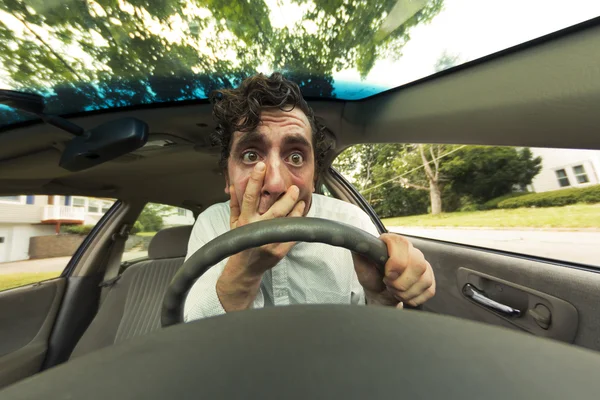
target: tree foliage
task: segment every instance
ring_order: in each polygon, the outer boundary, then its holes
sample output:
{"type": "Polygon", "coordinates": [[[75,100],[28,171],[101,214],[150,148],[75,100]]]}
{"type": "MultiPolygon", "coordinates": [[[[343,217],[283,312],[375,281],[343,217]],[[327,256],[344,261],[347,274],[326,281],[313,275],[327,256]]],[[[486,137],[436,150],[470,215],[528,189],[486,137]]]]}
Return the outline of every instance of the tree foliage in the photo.
{"type": "Polygon", "coordinates": [[[477,207],[494,198],[510,194],[515,190],[525,190],[532,180],[541,170],[541,158],[533,156],[528,148],[519,148],[491,146],[426,145],[405,144],[369,144],[355,146],[344,151],[334,163],[334,167],[350,179],[372,205],[377,213],[382,217],[409,215],[431,212],[430,189],[431,173],[436,174],[444,211],[448,212],[471,207],[477,207]],[[426,156],[429,172],[424,168],[423,155],[426,156]]]}
{"type": "Polygon", "coordinates": [[[148,232],[156,232],[162,229],[164,225],[164,218],[168,216],[172,215],[176,212],[175,208],[170,206],[152,203],[148,203],[139,216],[133,228],[134,232],[132,233],[137,233],[141,231],[148,232]]]}
{"type": "Polygon", "coordinates": [[[369,202],[380,217],[387,217],[427,213],[429,204],[427,192],[402,185],[399,178],[398,160],[406,156],[406,145],[400,144],[367,144],[354,146],[341,153],[332,165],[351,181],[369,202]]]}
{"type": "Polygon", "coordinates": [[[533,178],[541,171],[542,161],[540,157],[534,158],[530,148],[519,149],[512,147],[486,146],[465,146],[457,151],[443,163],[443,172],[450,185],[453,192],[460,196],[467,196],[474,202],[480,204],[497,197],[509,194],[516,188],[520,190],[526,190],[526,186],[531,184],[533,178]]]}
{"type": "MultiPolygon", "coordinates": [[[[408,41],[411,27],[431,20],[442,8],[443,0],[432,0],[406,21],[390,31],[384,23],[397,2],[393,0],[370,1],[354,0],[295,0],[294,4],[306,10],[294,26],[273,27],[271,21],[285,19],[276,9],[270,9],[263,0],[68,0],[56,3],[39,0],[0,0],[0,10],[10,14],[11,20],[0,20],[0,73],[14,89],[33,91],[48,96],[47,111],[66,112],[205,97],[212,89],[236,86],[240,80],[266,66],[273,70],[283,70],[311,94],[334,97],[332,72],[347,68],[356,68],[364,78],[380,57],[400,57],[402,47],[408,41]]],[[[17,118],[0,108],[0,118],[4,121],[17,118]]]]}

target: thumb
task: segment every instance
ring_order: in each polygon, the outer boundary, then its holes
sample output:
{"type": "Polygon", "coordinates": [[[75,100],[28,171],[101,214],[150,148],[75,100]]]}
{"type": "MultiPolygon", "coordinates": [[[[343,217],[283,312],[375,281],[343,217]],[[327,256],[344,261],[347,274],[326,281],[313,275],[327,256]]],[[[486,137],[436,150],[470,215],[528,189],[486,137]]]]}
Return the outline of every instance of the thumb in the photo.
{"type": "Polygon", "coordinates": [[[356,273],[359,281],[365,290],[373,292],[380,292],[385,290],[385,285],[383,282],[383,277],[372,261],[361,255],[353,252],[352,256],[356,273]]]}

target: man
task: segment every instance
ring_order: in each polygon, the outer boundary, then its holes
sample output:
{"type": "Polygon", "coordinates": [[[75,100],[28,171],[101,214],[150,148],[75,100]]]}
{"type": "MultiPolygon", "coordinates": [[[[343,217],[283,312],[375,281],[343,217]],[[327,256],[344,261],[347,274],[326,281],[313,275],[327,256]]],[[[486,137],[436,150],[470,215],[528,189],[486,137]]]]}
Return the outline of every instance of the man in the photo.
{"type": "MultiPolygon", "coordinates": [[[[313,193],[318,172],[323,166],[323,158],[327,150],[323,130],[316,122],[312,111],[303,98],[297,85],[275,72],[269,77],[258,75],[247,79],[236,89],[218,91],[211,99],[214,105],[213,113],[218,123],[215,138],[222,148],[221,163],[226,179],[225,192],[231,197],[229,202],[213,205],[198,217],[188,245],[188,258],[206,243],[229,230],[254,222],[282,217],[311,217],[326,218],[350,224],[378,237],[378,232],[366,213],[354,205],[313,193]]],[[[402,307],[403,301],[415,307],[435,295],[435,281],[432,269],[421,252],[400,235],[384,234],[379,238],[386,243],[390,257],[385,266],[384,278],[369,261],[345,249],[317,243],[280,243],[247,250],[232,256],[216,265],[199,278],[188,294],[184,309],[184,317],[187,321],[239,310],[275,305],[322,303],[382,305],[402,307]]]]}

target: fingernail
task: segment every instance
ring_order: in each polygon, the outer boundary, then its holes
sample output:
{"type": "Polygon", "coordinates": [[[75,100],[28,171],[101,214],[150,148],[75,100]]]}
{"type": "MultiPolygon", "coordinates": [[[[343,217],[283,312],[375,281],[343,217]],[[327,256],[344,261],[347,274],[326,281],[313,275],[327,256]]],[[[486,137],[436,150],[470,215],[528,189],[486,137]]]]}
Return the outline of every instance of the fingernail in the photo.
{"type": "Polygon", "coordinates": [[[392,271],[386,275],[386,278],[390,280],[391,281],[395,281],[399,276],[398,272],[392,271]]]}
{"type": "Polygon", "coordinates": [[[263,162],[260,162],[256,164],[255,169],[256,171],[260,172],[264,171],[266,166],[265,165],[263,162]]]}

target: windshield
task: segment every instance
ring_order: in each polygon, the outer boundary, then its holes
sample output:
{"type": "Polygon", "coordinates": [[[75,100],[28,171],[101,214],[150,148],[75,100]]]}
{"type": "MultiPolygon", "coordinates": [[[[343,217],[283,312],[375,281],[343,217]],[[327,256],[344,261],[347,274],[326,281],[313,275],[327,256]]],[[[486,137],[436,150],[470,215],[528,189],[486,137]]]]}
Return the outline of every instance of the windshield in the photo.
{"type": "MultiPolygon", "coordinates": [[[[600,1],[574,0],[568,3],[543,0],[430,0],[367,1],[357,0],[251,0],[247,1],[181,0],[95,0],[42,1],[38,0],[1,0],[0,5],[0,88],[40,93],[47,98],[46,113],[60,114],[164,102],[205,99],[213,89],[236,86],[242,78],[260,72],[282,71],[301,86],[306,97],[314,98],[362,99],[375,94],[600,15],[600,1]]],[[[0,127],[33,117],[0,106],[0,127]]]]}

